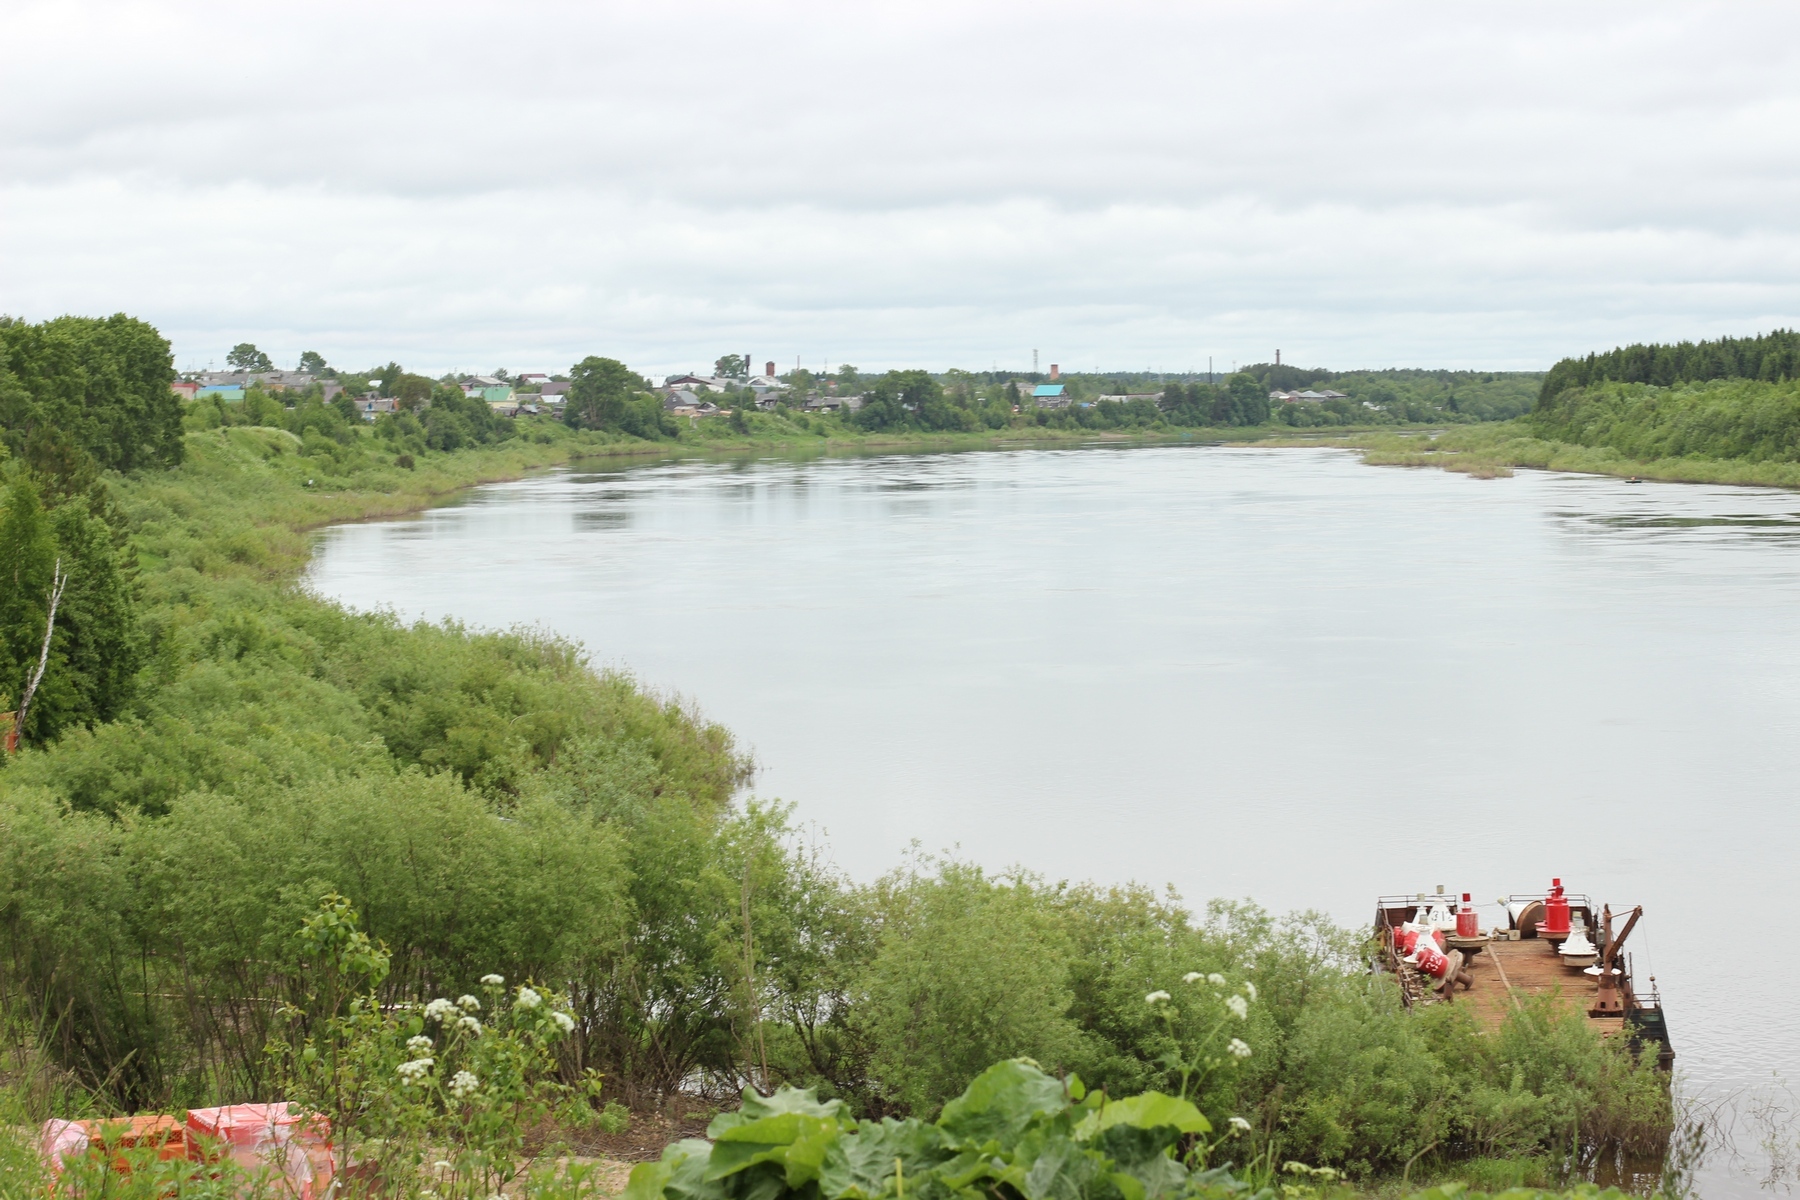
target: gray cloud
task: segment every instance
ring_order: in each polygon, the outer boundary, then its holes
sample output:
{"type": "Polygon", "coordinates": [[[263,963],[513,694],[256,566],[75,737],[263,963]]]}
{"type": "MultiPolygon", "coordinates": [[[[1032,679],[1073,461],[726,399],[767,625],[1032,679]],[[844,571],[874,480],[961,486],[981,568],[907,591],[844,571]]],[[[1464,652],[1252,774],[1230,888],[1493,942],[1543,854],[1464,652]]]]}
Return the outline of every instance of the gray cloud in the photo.
{"type": "Polygon", "coordinates": [[[394,356],[421,368],[561,365],[586,352],[613,353],[649,371],[694,366],[731,347],[790,363],[1024,365],[1033,347],[1074,366],[1168,368],[1283,356],[1344,366],[1406,362],[1523,367],[1623,340],[1746,331],[1795,321],[1800,260],[1800,87],[1792,6],[1753,3],[1458,6],[1292,3],[1234,4],[7,5],[7,29],[26,52],[0,82],[0,309],[28,314],[129,309],[163,325],[186,365],[249,337],[287,359],[310,347],[347,364],[394,356]]]}

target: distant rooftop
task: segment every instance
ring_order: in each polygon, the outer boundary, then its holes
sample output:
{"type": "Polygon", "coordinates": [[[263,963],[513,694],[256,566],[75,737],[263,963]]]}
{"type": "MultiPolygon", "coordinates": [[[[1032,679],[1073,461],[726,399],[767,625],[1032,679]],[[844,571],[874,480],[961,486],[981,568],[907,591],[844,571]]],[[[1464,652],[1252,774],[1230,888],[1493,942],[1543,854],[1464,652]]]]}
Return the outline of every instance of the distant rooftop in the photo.
{"type": "Polygon", "coordinates": [[[1057,384],[1041,384],[1036,386],[1032,394],[1035,397],[1061,397],[1064,393],[1065,385],[1057,384]]]}

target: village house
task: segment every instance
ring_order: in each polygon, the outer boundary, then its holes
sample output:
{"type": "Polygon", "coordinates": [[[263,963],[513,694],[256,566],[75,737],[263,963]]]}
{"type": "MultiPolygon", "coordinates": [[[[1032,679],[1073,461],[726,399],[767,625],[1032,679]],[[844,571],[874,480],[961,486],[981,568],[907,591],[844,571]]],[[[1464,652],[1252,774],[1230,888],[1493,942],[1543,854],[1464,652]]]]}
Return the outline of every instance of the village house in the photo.
{"type": "Polygon", "coordinates": [[[1322,403],[1328,400],[1349,399],[1346,394],[1328,389],[1322,392],[1309,390],[1293,391],[1270,391],[1269,398],[1271,402],[1285,402],[1322,403]]]}
{"type": "Polygon", "coordinates": [[[366,421],[374,421],[381,413],[392,413],[397,411],[397,401],[390,397],[381,397],[373,391],[363,396],[355,399],[353,403],[366,421]]]}
{"type": "Polygon", "coordinates": [[[807,411],[838,411],[855,412],[863,406],[864,397],[860,395],[824,395],[807,400],[804,406],[807,411]]]}
{"type": "Polygon", "coordinates": [[[689,374],[665,377],[663,388],[693,391],[706,390],[724,392],[729,384],[736,384],[737,381],[723,377],[705,377],[689,374]]]}
{"type": "Polygon", "coordinates": [[[312,385],[317,379],[312,374],[294,371],[251,372],[237,371],[218,372],[209,371],[197,373],[196,379],[203,387],[214,386],[234,386],[247,389],[252,383],[259,383],[268,391],[302,390],[312,385]]]}
{"type": "Polygon", "coordinates": [[[1036,406],[1041,409],[1057,409],[1069,407],[1072,398],[1067,394],[1065,384],[1039,384],[1033,389],[1032,398],[1036,406]]]}

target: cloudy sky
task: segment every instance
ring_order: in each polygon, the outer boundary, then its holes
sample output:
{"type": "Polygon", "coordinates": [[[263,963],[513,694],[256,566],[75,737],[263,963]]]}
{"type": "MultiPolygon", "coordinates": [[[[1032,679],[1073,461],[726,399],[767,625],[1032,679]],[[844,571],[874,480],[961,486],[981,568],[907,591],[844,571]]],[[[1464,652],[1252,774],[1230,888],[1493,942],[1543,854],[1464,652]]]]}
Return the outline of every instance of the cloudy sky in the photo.
{"type": "Polygon", "coordinates": [[[728,349],[791,365],[1029,367],[1033,349],[1068,369],[1182,369],[1270,359],[1334,366],[1426,365],[1529,368],[1617,342],[1747,332],[1800,322],[1800,13],[1793,3],[1084,2],[580,3],[0,3],[9,59],[0,77],[0,311],[30,317],[126,310],[160,325],[185,369],[250,339],[286,364],[307,348],[350,368],[395,357],[413,369],[557,369],[594,352],[658,373],[701,366],[728,349]]]}

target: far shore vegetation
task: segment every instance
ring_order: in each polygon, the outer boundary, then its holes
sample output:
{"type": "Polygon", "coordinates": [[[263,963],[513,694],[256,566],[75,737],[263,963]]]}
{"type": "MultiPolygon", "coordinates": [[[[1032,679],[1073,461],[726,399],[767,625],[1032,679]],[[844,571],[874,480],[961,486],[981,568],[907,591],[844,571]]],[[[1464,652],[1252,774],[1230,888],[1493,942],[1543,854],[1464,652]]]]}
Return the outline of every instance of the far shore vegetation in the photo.
{"type": "MultiPolygon", "coordinates": [[[[1149,886],[1070,883],[917,855],[871,883],[846,879],[792,824],[786,807],[751,793],[755,767],[728,731],[542,629],[483,631],[346,610],[300,586],[315,528],[415,510],[467,486],[582,458],[815,446],[826,450],[1147,440],[1358,441],[1373,460],[1485,470],[1571,461],[1718,462],[1753,472],[1797,469],[1784,424],[1800,400],[1785,379],[1638,380],[1586,377],[1546,397],[1547,376],[1249,369],[1219,381],[1108,379],[1062,410],[1013,405],[1021,380],[913,372],[845,377],[868,402],[849,414],[747,404],[690,421],[612,359],[573,365],[565,414],[501,415],[459,386],[390,369],[344,380],[396,402],[374,420],[316,389],[185,400],[172,396],[170,347],[151,326],[123,317],[0,324],[0,711],[34,697],[0,773],[0,1178],[41,1189],[30,1133],[39,1121],[288,1098],[325,1113],[371,1164],[343,1195],[578,1197],[600,1183],[556,1154],[643,1128],[670,1142],[713,1119],[715,1146],[689,1142],[632,1182],[632,1200],[934,1195],[1154,1197],[1403,1195],[1426,1183],[1555,1189],[1601,1174],[1654,1190],[1673,1121],[1666,1078],[1558,1007],[1535,1003],[1485,1032],[1456,1004],[1411,1013],[1367,960],[1363,932],[1231,901],[1193,906],[1149,886]],[[1323,401],[1270,401],[1269,391],[1341,392],[1323,401]],[[978,1137],[988,1157],[955,1165],[978,1137]]],[[[123,1189],[106,1164],[89,1195],[226,1195],[213,1175],[123,1189]]]]}

